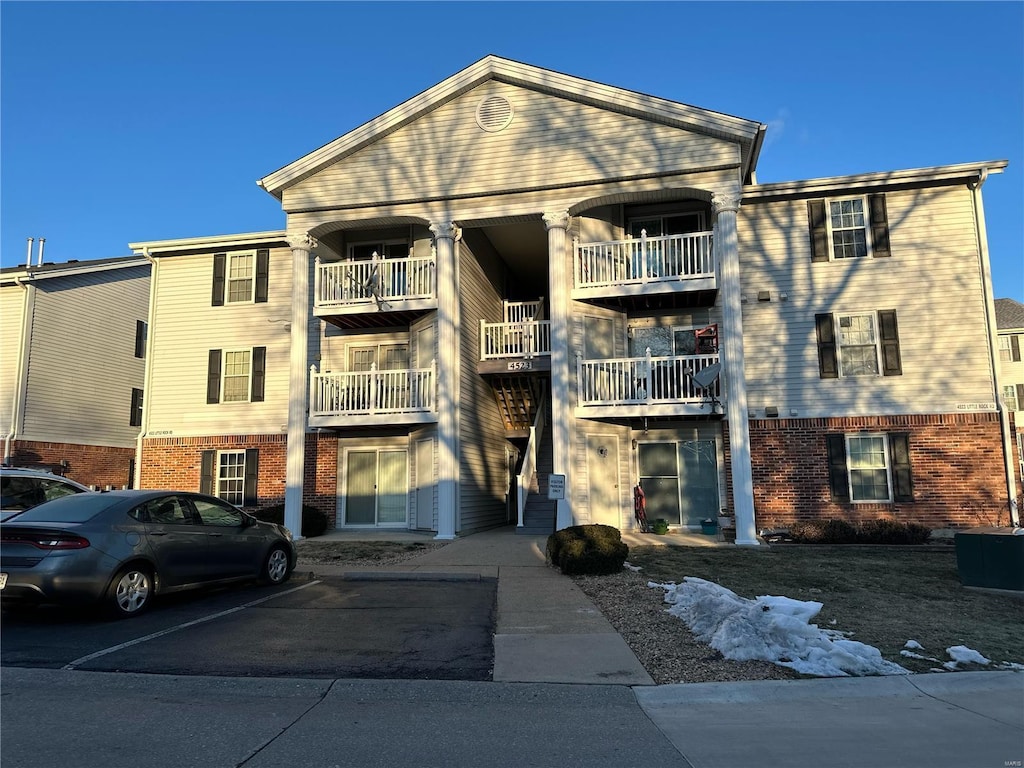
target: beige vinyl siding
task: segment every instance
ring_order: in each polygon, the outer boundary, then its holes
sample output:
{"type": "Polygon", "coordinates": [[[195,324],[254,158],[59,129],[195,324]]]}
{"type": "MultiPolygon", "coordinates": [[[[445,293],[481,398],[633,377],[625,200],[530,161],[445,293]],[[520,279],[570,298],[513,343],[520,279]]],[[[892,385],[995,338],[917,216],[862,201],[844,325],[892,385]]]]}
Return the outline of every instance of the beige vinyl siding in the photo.
{"type": "Polygon", "coordinates": [[[738,224],[742,284],[745,361],[749,408],[755,416],[763,416],[765,406],[778,406],[780,416],[821,417],[847,415],[945,413],[993,400],[982,285],[970,191],[953,187],[886,192],[892,258],[866,258],[811,263],[806,200],[743,203],[738,224]],[[854,377],[820,380],[814,320],[817,313],[834,312],[849,313],[896,309],[903,374],[899,376],[854,377]],[[772,291],[772,302],[758,302],[758,291],[772,291]]]}
{"type": "Polygon", "coordinates": [[[134,358],[136,321],[148,319],[149,271],[148,265],[36,280],[32,325],[32,336],[21,439],[123,447],[133,447],[140,428],[130,426],[131,389],[144,387],[145,359],[134,358]]]}
{"type": "MultiPolygon", "coordinates": [[[[158,261],[158,277],[151,342],[152,350],[148,434],[152,436],[222,435],[281,433],[287,426],[290,347],[291,289],[291,251],[285,247],[270,250],[267,302],[212,306],[213,253],[162,257],[158,261]],[[266,346],[265,401],[206,404],[209,349],[247,349],[259,346],[266,346]]],[[[309,344],[307,361],[319,360],[320,321],[309,314],[309,344]]],[[[310,266],[310,292],[314,282],[310,266]]]]}
{"type": "Polygon", "coordinates": [[[739,164],[739,147],[732,143],[507,84],[487,83],[444,105],[403,128],[354,153],[284,192],[284,210],[425,198],[449,197],[526,188],[568,186],[596,180],[739,164]],[[494,95],[505,96],[516,111],[510,127],[493,134],[477,126],[475,112],[482,98],[494,95]],[[444,148],[427,152],[424,147],[444,148]]]}
{"type": "Polygon", "coordinates": [[[0,287],[0,434],[6,436],[11,432],[14,400],[19,385],[17,381],[19,356],[22,339],[23,312],[26,299],[26,288],[12,284],[0,287]]]}
{"type": "Polygon", "coordinates": [[[493,255],[482,251],[475,255],[464,240],[459,245],[459,275],[458,284],[461,318],[459,338],[459,352],[461,359],[461,375],[459,395],[460,420],[459,519],[456,530],[462,534],[505,524],[507,516],[505,502],[506,483],[505,452],[505,432],[493,391],[487,381],[476,372],[479,359],[479,319],[500,323],[502,315],[501,296],[486,278],[484,266],[477,259],[486,261],[493,255]]]}

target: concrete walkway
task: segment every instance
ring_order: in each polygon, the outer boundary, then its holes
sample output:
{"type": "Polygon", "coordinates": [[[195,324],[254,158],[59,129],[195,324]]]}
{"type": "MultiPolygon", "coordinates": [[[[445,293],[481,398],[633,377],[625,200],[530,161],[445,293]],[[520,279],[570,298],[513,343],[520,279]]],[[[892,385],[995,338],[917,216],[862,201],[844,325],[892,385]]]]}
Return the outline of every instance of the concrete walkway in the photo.
{"type": "MultiPolygon", "coordinates": [[[[433,576],[474,576],[498,579],[494,682],[565,683],[642,685],[654,683],[627,644],[574,582],[547,565],[545,556],[546,536],[516,536],[510,527],[462,537],[404,563],[374,567],[328,566],[313,564],[307,568],[316,574],[356,577],[423,578],[433,576]]],[[[434,541],[425,535],[403,532],[391,535],[333,532],[316,540],[347,540],[434,541]]]]}

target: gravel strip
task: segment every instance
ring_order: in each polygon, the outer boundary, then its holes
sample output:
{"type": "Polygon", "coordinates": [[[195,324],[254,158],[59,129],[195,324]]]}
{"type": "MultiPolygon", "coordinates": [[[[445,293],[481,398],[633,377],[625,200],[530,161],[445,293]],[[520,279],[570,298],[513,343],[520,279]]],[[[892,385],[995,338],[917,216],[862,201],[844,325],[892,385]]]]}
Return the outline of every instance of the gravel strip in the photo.
{"type": "Polygon", "coordinates": [[[721,653],[698,641],[683,621],[667,613],[663,589],[647,587],[649,579],[641,573],[625,570],[617,574],[602,576],[577,576],[572,579],[594,603],[625,640],[656,684],[794,679],[801,676],[787,668],[766,662],[727,660],[721,653]]]}

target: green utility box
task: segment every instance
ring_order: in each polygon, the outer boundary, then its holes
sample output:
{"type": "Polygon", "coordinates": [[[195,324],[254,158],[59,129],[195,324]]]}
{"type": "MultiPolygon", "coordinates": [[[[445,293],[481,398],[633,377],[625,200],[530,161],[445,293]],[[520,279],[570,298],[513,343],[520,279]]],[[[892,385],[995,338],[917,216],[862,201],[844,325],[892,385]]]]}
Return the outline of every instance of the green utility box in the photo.
{"type": "Polygon", "coordinates": [[[1012,528],[984,527],[956,533],[954,538],[959,576],[962,584],[968,586],[1010,590],[1024,590],[1024,535],[1014,535],[1012,528]]]}

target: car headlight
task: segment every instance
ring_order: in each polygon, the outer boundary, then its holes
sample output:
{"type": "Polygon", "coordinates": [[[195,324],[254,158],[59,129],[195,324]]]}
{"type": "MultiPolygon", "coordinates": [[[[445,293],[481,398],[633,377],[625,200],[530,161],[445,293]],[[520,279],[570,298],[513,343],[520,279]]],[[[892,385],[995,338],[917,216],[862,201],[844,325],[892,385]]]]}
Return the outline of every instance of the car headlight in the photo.
{"type": "Polygon", "coordinates": [[[283,536],[289,541],[294,540],[291,531],[286,527],[280,524],[278,527],[283,536]]]}

